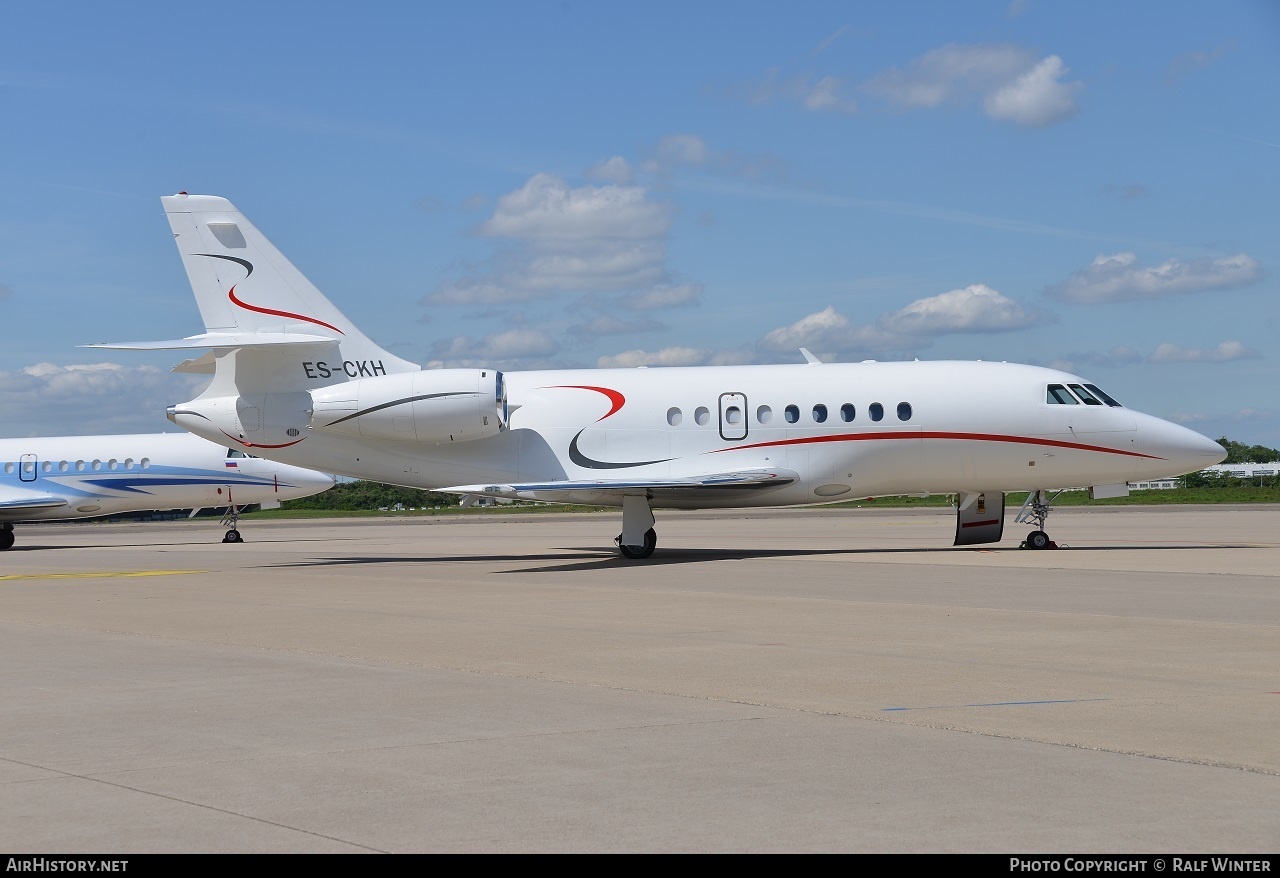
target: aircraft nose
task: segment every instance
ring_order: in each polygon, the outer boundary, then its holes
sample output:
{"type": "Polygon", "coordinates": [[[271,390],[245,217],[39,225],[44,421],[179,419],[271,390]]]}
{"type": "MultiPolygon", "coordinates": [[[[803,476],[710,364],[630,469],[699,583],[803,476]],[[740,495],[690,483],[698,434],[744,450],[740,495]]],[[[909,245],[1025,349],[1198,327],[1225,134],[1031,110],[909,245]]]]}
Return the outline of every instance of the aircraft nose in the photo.
{"type": "Polygon", "coordinates": [[[312,471],[306,471],[306,475],[304,479],[308,487],[313,487],[321,490],[325,490],[331,487],[336,483],[336,479],[332,476],[328,474],[312,471]]]}
{"type": "Polygon", "coordinates": [[[1227,452],[1219,443],[1183,426],[1166,421],[1159,421],[1155,432],[1158,436],[1157,444],[1160,456],[1165,458],[1169,464],[1175,466],[1177,474],[1199,471],[1221,462],[1226,458],[1227,452]]]}

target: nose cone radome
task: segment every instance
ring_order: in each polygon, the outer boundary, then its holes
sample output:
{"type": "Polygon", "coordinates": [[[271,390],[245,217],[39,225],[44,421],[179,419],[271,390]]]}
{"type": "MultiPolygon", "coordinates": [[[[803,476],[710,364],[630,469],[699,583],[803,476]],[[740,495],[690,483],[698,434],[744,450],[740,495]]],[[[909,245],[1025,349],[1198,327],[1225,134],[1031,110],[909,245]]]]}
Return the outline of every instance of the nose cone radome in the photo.
{"type": "Polygon", "coordinates": [[[288,494],[289,499],[298,498],[320,493],[332,487],[336,482],[335,478],[325,473],[290,466],[281,466],[278,477],[281,484],[281,494],[288,494]],[[293,487],[287,488],[283,487],[286,482],[293,487]]]}
{"type": "Polygon", "coordinates": [[[1218,443],[1194,431],[1176,424],[1152,417],[1148,422],[1141,425],[1140,430],[1146,452],[1161,461],[1151,461],[1151,469],[1167,470],[1164,475],[1171,476],[1200,471],[1223,461],[1227,455],[1226,450],[1218,443]]]}

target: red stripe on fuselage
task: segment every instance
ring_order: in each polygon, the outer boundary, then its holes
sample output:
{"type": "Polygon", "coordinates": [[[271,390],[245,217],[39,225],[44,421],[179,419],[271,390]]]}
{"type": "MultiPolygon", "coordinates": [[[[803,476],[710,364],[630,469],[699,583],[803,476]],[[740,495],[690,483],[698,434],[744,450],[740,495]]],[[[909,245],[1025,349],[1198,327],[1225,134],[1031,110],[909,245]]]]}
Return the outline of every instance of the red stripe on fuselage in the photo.
{"type": "Polygon", "coordinates": [[[346,335],[340,329],[326,322],[313,318],[289,312],[252,305],[241,300],[235,294],[235,286],[232,286],[228,293],[230,301],[236,305],[250,311],[282,317],[290,318],[318,325],[332,330],[342,335],[346,335]]]}
{"type": "Polygon", "coordinates": [[[1011,443],[1066,448],[1158,460],[1163,459],[1155,455],[1060,440],[999,434],[928,431],[919,432],[907,431],[886,431],[869,433],[826,435],[786,439],[718,449],[710,453],[749,449],[821,443],[891,439],[932,439],[978,441],[1011,443]]]}
{"type": "Polygon", "coordinates": [[[556,385],[549,389],[581,389],[594,391],[603,394],[611,401],[612,407],[606,414],[597,419],[597,423],[609,417],[619,411],[625,403],[625,397],[621,392],[611,389],[597,386],[579,385],[556,385]]]}
{"type": "Polygon", "coordinates": [[[268,448],[272,449],[289,447],[297,444],[304,440],[306,436],[293,441],[280,444],[265,444],[248,442],[232,436],[224,431],[219,431],[230,440],[246,448],[268,448]]]}

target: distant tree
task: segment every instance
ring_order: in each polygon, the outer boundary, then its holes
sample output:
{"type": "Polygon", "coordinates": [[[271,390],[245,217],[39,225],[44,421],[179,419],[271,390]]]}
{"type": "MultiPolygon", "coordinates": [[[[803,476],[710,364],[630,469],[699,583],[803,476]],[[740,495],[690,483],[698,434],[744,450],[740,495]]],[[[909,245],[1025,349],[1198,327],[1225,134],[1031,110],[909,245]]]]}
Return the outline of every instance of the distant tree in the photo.
{"type": "Polygon", "coordinates": [[[353,511],[393,508],[399,504],[407,508],[429,508],[459,505],[459,498],[453,495],[363,480],[340,483],[322,493],[283,502],[281,507],[289,509],[320,509],[353,511]]]}
{"type": "Polygon", "coordinates": [[[1216,440],[1227,452],[1227,457],[1224,463],[1265,463],[1280,460],[1280,450],[1259,445],[1248,446],[1242,443],[1233,441],[1224,436],[1216,440]]]}

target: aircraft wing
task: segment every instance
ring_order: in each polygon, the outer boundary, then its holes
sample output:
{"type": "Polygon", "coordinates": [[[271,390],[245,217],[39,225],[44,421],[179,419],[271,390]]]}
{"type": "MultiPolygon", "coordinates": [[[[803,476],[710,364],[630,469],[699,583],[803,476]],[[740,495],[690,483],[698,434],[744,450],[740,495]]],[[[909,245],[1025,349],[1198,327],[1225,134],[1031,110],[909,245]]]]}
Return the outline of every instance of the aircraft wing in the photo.
{"type": "Polygon", "coordinates": [[[67,501],[63,498],[39,492],[10,489],[0,489],[0,520],[13,520],[26,511],[41,509],[55,508],[67,505],[67,501]]]}
{"type": "Polygon", "coordinates": [[[588,505],[621,505],[623,495],[646,495],[659,507],[666,502],[678,501],[683,505],[694,505],[700,500],[715,502],[745,493],[787,485],[798,480],[798,474],[784,469],[754,469],[691,476],[655,479],[581,480],[560,480],[500,485],[476,485],[445,487],[437,490],[450,493],[518,500],[527,500],[588,505]]]}

